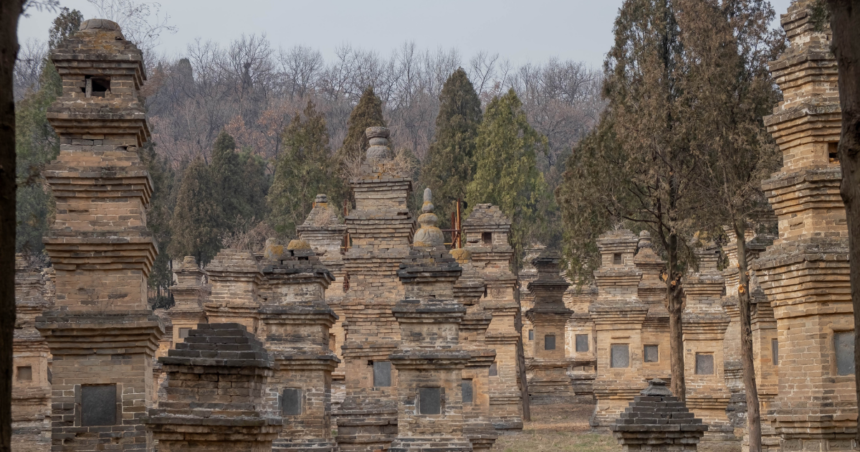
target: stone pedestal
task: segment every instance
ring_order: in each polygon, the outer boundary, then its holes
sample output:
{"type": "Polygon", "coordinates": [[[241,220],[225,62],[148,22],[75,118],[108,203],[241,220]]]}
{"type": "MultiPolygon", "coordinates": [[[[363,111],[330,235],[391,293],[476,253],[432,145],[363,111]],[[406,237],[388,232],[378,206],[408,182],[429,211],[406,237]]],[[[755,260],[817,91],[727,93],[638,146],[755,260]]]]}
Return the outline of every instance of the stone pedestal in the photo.
{"type": "Polygon", "coordinates": [[[682,315],[683,329],[683,340],[687,406],[710,427],[700,446],[715,450],[740,450],[740,438],[734,435],[734,427],[729,421],[726,410],[732,395],[727,386],[724,368],[724,339],[730,319],[723,309],[721,298],[725,282],[717,267],[718,249],[714,245],[696,249],[699,271],[683,278],[682,285],[686,298],[685,309],[682,315]]]}
{"type": "Polygon", "coordinates": [[[268,452],[272,450],[272,441],[281,429],[281,419],[269,416],[263,409],[263,391],[275,365],[258,340],[241,325],[233,323],[201,324],[164,357],[160,359],[168,375],[166,398],[159,401],[159,407],[150,409],[145,420],[147,428],[158,442],[159,452],[188,451],[196,452],[237,451],[268,452]]]}
{"type": "Polygon", "coordinates": [[[522,345],[521,330],[517,326],[517,319],[521,314],[521,309],[516,297],[517,279],[510,269],[513,250],[509,244],[510,220],[495,206],[488,204],[477,204],[463,224],[468,249],[471,253],[474,265],[485,281],[487,290],[480,303],[484,310],[492,314],[492,320],[486,335],[488,347],[496,350],[496,360],[490,370],[490,403],[491,421],[497,430],[518,430],[523,428],[522,411],[522,386],[525,382],[520,381],[521,370],[517,352],[522,345]]]}
{"type": "Polygon", "coordinates": [[[486,341],[486,332],[492,320],[492,315],[484,310],[479,302],[486,288],[484,280],[472,264],[471,254],[467,249],[459,248],[450,252],[462,269],[462,273],[454,287],[454,298],[466,308],[466,314],[461,321],[459,329],[459,339],[461,346],[469,352],[470,358],[462,372],[462,379],[471,381],[472,395],[472,402],[464,401],[463,410],[465,419],[464,434],[472,442],[473,451],[490,451],[497,438],[497,434],[490,420],[490,401],[489,370],[496,357],[495,350],[488,348],[486,341]]]}
{"type": "Polygon", "coordinates": [[[337,215],[337,206],[331,205],[326,194],[317,194],[311,211],[303,224],[297,227],[299,238],[309,243],[315,254],[319,257],[320,261],[333,275],[334,280],[326,291],[326,303],[338,317],[329,331],[330,337],[330,347],[341,361],[338,366],[332,374],[332,410],[335,415],[340,409],[340,405],[345,395],[345,366],[341,350],[346,338],[344,326],[345,316],[343,309],[344,297],[349,285],[343,259],[343,248],[347,226],[341,222],[337,215]]]}
{"type": "Polygon", "coordinates": [[[625,452],[639,451],[644,452],[693,452],[697,450],[697,445],[708,427],[702,423],[701,419],[694,418],[694,414],[688,411],[683,402],[674,397],[664,381],[658,379],[650,380],[649,386],[635,398],[610,428],[625,452]]]}
{"type": "Polygon", "coordinates": [[[534,328],[534,339],[531,343],[532,351],[528,366],[532,374],[529,383],[530,402],[537,404],[568,404],[574,402],[574,393],[570,378],[567,373],[572,363],[570,359],[566,358],[564,345],[567,322],[572,313],[565,305],[563,300],[564,294],[569,285],[565,279],[561,277],[559,265],[560,256],[556,251],[545,250],[531,262],[536,269],[539,277],[528,284],[528,290],[534,294],[534,307],[526,312],[526,316],[534,328]]]}
{"type": "Polygon", "coordinates": [[[16,297],[16,321],[13,339],[12,405],[12,448],[17,452],[49,451],[51,447],[51,384],[49,378],[49,363],[50,351],[47,343],[35,328],[35,318],[51,306],[51,302],[45,297],[46,285],[42,269],[19,254],[16,258],[15,291],[16,297]]]}
{"type": "Polygon", "coordinates": [[[411,180],[398,172],[393,163],[394,154],[388,146],[388,129],[376,127],[366,130],[370,145],[360,176],[350,181],[357,207],[345,219],[351,242],[350,248],[343,257],[345,270],[349,278],[349,289],[343,303],[345,342],[341,348],[344,361],[346,394],[337,419],[338,431],[337,442],[342,452],[359,452],[387,448],[397,432],[397,371],[392,368],[389,358],[400,342],[400,330],[392,313],[393,306],[403,298],[403,289],[396,273],[402,260],[408,256],[414,230],[414,218],[407,208],[407,200],[412,188],[411,180]]]}
{"type": "Polygon", "coordinates": [[[150,449],[152,443],[140,421],[153,400],[152,359],[165,328],[147,307],[147,279],[157,252],[152,234],[147,230],[145,210],[152,194],[152,182],[136,151],[150,138],[140,91],[145,77],[141,52],[123,36],[116,22],[93,18],[82,23],[79,31],[59,45],[50,56],[63,82],[63,92],[47,110],[47,117],[60,139],[60,156],[44,168],[43,174],[57,203],[55,222],[43,240],[56,272],[56,305],[36,319],[36,326],[45,338],[53,356],[52,375],[52,451],[99,449],[128,450],[150,449]]]}
{"type": "Polygon", "coordinates": [[[258,334],[259,315],[258,311],[261,305],[261,301],[258,295],[259,287],[262,282],[262,273],[253,254],[249,252],[232,249],[222,249],[206,267],[211,287],[211,294],[204,304],[205,313],[210,323],[238,323],[245,326],[251,334],[258,334]]]}
{"type": "Polygon", "coordinates": [[[409,254],[401,263],[398,275],[405,288],[404,298],[394,306],[393,311],[400,327],[402,342],[390,358],[398,372],[398,433],[389,450],[393,452],[412,452],[429,451],[450,452],[473,451],[471,443],[464,435],[464,394],[468,401],[471,382],[463,379],[462,373],[471,356],[459,343],[459,325],[466,312],[466,308],[454,299],[454,284],[463,270],[445,248],[443,235],[436,225],[438,219],[433,212],[430,189],[425,189],[422,213],[418,220],[421,227],[415,234],[413,247],[409,254]]]}
{"type": "Polygon", "coordinates": [[[277,364],[277,368],[267,382],[265,394],[269,406],[274,408],[284,420],[284,425],[273,445],[273,451],[311,451],[330,452],[337,449],[332,434],[331,409],[331,394],[332,372],[338,364],[337,356],[329,348],[329,332],[337,317],[325,302],[325,291],[334,278],[304,240],[293,240],[287,247],[267,246],[262,268],[269,295],[260,310],[261,332],[265,345],[277,364]]]}
{"type": "Polygon", "coordinates": [[[783,154],[783,167],[762,185],[778,218],[778,239],[756,262],[756,275],[773,309],[778,331],[778,393],[766,415],[780,437],[782,450],[818,450],[839,451],[856,450],[857,406],[853,357],[854,325],[851,299],[848,254],[848,234],[844,207],[840,195],[841,171],[836,151],[841,131],[837,63],[830,49],[830,31],[826,20],[817,22],[813,18],[816,1],[797,0],[780,19],[790,45],[769,67],[785,98],[764,121],[783,154]]]}
{"type": "Polygon", "coordinates": [[[646,385],[643,374],[643,359],[642,326],[648,312],[648,307],[638,299],[638,291],[642,272],[634,266],[634,255],[638,241],[637,237],[628,230],[618,230],[601,235],[597,242],[601,255],[601,266],[594,274],[598,288],[598,298],[588,309],[595,323],[596,335],[597,374],[594,383],[594,392],[597,402],[591,422],[592,427],[605,428],[612,424],[623,410],[646,385]]]}

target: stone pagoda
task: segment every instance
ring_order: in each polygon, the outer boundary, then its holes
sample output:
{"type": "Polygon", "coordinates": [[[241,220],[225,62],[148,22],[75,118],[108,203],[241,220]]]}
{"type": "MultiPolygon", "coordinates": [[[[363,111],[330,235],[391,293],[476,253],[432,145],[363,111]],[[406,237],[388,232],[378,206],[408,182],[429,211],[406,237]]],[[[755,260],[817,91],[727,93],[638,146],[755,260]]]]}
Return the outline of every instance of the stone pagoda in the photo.
{"type": "Polygon", "coordinates": [[[491,421],[496,429],[504,430],[519,429],[523,428],[522,409],[523,386],[527,383],[521,380],[521,364],[519,358],[519,349],[523,346],[518,321],[521,315],[519,304],[516,297],[517,277],[509,269],[514,250],[509,243],[511,223],[498,207],[487,204],[477,204],[462,225],[467,239],[467,248],[471,253],[473,262],[485,281],[487,289],[480,303],[484,310],[492,314],[492,320],[486,335],[488,347],[496,350],[496,360],[490,368],[490,403],[491,421]]]}
{"type": "Polygon", "coordinates": [[[175,284],[169,288],[176,304],[167,311],[173,326],[173,344],[181,343],[184,338],[188,336],[189,332],[199,324],[208,322],[208,318],[202,304],[209,298],[209,286],[204,284],[204,279],[205,272],[201,269],[193,256],[185,256],[179,266],[174,270],[175,284]]]}
{"type": "Polygon", "coordinates": [[[462,373],[471,356],[459,343],[459,325],[467,309],[454,299],[454,285],[463,270],[445,248],[443,234],[436,225],[438,221],[431,200],[431,192],[429,188],[424,191],[423,213],[418,219],[421,228],[415,234],[412,250],[402,262],[397,273],[405,288],[404,298],[394,306],[393,313],[399,323],[402,341],[390,358],[398,373],[398,433],[389,450],[393,452],[446,451],[472,451],[471,442],[464,435],[465,420],[463,395],[468,389],[462,373]]]}
{"type": "Polygon", "coordinates": [[[160,399],[158,408],[151,408],[143,422],[158,442],[158,452],[186,452],[239,451],[268,452],[272,450],[272,442],[281,428],[281,419],[270,415],[265,408],[264,391],[275,364],[260,342],[242,325],[234,323],[201,324],[164,357],[160,358],[167,375],[166,395],[160,399]]]}
{"type": "Polygon", "coordinates": [[[567,373],[572,364],[572,360],[566,357],[564,344],[567,322],[573,312],[565,306],[563,300],[564,294],[569,284],[560,274],[560,255],[554,250],[546,249],[531,262],[538,272],[538,278],[530,282],[527,288],[534,296],[534,307],[527,311],[526,315],[534,330],[534,337],[531,354],[533,358],[528,361],[528,366],[532,376],[529,381],[530,401],[536,404],[571,403],[575,400],[571,380],[567,373]]]}
{"type": "Polygon", "coordinates": [[[48,109],[47,118],[59,137],[61,154],[42,171],[56,201],[56,219],[43,240],[55,270],[56,304],[36,319],[36,326],[46,340],[52,355],[52,451],[109,449],[116,450],[149,450],[152,445],[140,421],[155,397],[152,373],[153,356],[165,329],[147,306],[147,279],[157,252],[155,241],[147,228],[145,211],[152,193],[152,182],[136,151],[151,137],[140,92],[145,76],[142,53],[135,45],[125,40],[117,23],[95,18],[82,23],[79,30],[53,50],[50,57],[62,80],[62,93],[48,109]]]}
{"type": "Polygon", "coordinates": [[[723,309],[721,297],[724,287],[724,280],[717,267],[720,252],[713,244],[695,248],[698,264],[697,271],[684,277],[682,285],[686,299],[684,311],[682,315],[686,395],[686,406],[710,427],[702,441],[718,444],[729,443],[740,440],[734,436],[734,428],[729,422],[726,411],[732,394],[726,384],[724,369],[724,345],[725,333],[730,321],[729,317],[723,309]]]}
{"type": "MultiPolygon", "coordinates": [[[[522,324],[521,335],[524,346],[524,357],[527,360],[533,357],[534,345],[534,331],[533,326],[525,314],[529,310],[533,308],[535,296],[532,292],[528,290],[528,284],[538,278],[538,272],[532,262],[543,252],[546,247],[539,243],[532,243],[524,249],[524,257],[522,265],[518,272],[518,286],[520,306],[522,314],[522,324]]],[[[531,379],[531,374],[527,373],[529,380],[531,379]]]]}
{"type": "Polygon", "coordinates": [[[400,344],[400,330],[392,312],[394,305],[403,298],[404,290],[397,275],[400,264],[409,254],[414,230],[414,219],[407,206],[407,201],[412,189],[411,179],[399,173],[393,161],[394,155],[388,145],[389,130],[383,127],[370,127],[366,132],[370,144],[359,176],[350,181],[357,207],[345,219],[351,243],[343,257],[345,270],[349,277],[349,289],[342,304],[346,340],[341,348],[345,366],[345,397],[337,418],[338,431],[337,442],[342,452],[359,452],[387,448],[397,433],[397,375],[388,358],[400,344]]]}
{"type": "Polygon", "coordinates": [[[596,352],[598,373],[594,382],[594,393],[597,403],[591,422],[591,426],[605,428],[615,422],[619,415],[646,385],[643,375],[643,356],[642,329],[649,307],[639,300],[638,293],[642,271],[635,268],[634,259],[638,239],[631,231],[623,229],[605,233],[598,238],[597,243],[601,256],[601,267],[593,273],[598,289],[598,299],[590,306],[589,311],[594,320],[596,333],[596,352]]]}
{"type": "Polygon", "coordinates": [[[15,279],[16,309],[17,313],[13,339],[12,411],[12,444],[13,450],[22,452],[49,451],[51,447],[51,385],[49,379],[49,361],[50,351],[47,343],[35,328],[35,319],[45,310],[50,308],[52,303],[47,293],[47,286],[42,269],[34,263],[30,262],[21,254],[17,254],[15,279]]]}
{"type": "Polygon", "coordinates": [[[857,402],[855,393],[854,326],[848,259],[848,235],[844,205],[840,196],[841,170],[838,160],[837,148],[841,130],[837,63],[830,49],[831,34],[827,21],[814,20],[815,0],[797,0],[780,19],[790,45],[780,57],[769,65],[773,76],[783,93],[783,100],[764,121],[783,154],[783,167],[762,185],[778,219],[778,239],[755,262],[756,276],[773,309],[778,331],[778,393],[766,415],[779,436],[782,450],[797,449],[839,451],[856,450],[857,402]]]}
{"type": "Polygon", "coordinates": [[[334,280],[326,291],[326,304],[334,311],[338,318],[330,330],[331,349],[335,352],[341,361],[332,376],[334,411],[339,411],[339,407],[344,395],[345,368],[341,351],[341,347],[345,341],[345,331],[343,325],[345,317],[342,307],[345,293],[349,286],[348,279],[343,262],[343,246],[347,227],[339,218],[335,207],[330,204],[326,194],[317,194],[312,209],[303,224],[297,227],[298,237],[309,244],[320,261],[333,275],[334,280]]]}
{"type": "Polygon", "coordinates": [[[329,331],[337,317],[326,303],[325,292],[334,279],[306,241],[292,240],[287,247],[269,245],[264,253],[263,272],[268,292],[266,300],[260,310],[261,336],[267,349],[277,364],[276,369],[268,381],[265,394],[270,406],[275,408],[285,422],[278,438],[273,445],[273,451],[313,451],[330,452],[337,449],[332,434],[331,409],[331,392],[332,372],[339,362],[329,347],[329,331]]]}
{"type": "Polygon", "coordinates": [[[466,314],[461,321],[459,329],[460,343],[470,354],[470,358],[462,373],[464,389],[463,409],[466,422],[464,429],[465,436],[471,441],[473,450],[490,451],[498,435],[490,421],[490,403],[489,370],[496,357],[495,350],[487,348],[486,333],[492,320],[492,314],[484,310],[479,302],[486,289],[485,282],[472,263],[471,253],[463,248],[455,248],[449,252],[462,268],[462,273],[454,287],[454,299],[466,307],[466,314]]]}
{"type": "Polygon", "coordinates": [[[252,252],[227,248],[222,249],[206,267],[211,287],[211,294],[204,304],[205,313],[210,323],[238,323],[245,326],[247,330],[253,334],[258,334],[259,312],[261,301],[259,295],[263,275],[252,252]]]}
{"type": "Polygon", "coordinates": [[[638,294],[639,300],[648,307],[648,312],[643,323],[642,335],[643,347],[643,377],[647,380],[658,378],[664,381],[670,381],[671,375],[669,313],[666,307],[666,300],[667,290],[665,282],[661,280],[661,274],[665,267],[665,262],[654,251],[649,232],[642,230],[639,235],[638,249],[633,261],[636,268],[642,272],[642,278],[639,283],[638,294]]]}
{"type": "Polygon", "coordinates": [[[573,312],[567,325],[567,339],[566,348],[568,357],[574,359],[571,374],[573,389],[578,401],[590,403],[594,400],[594,381],[596,377],[596,355],[595,326],[594,321],[589,311],[591,305],[596,301],[598,293],[597,287],[593,285],[578,287],[573,285],[565,292],[565,305],[573,312]]]}

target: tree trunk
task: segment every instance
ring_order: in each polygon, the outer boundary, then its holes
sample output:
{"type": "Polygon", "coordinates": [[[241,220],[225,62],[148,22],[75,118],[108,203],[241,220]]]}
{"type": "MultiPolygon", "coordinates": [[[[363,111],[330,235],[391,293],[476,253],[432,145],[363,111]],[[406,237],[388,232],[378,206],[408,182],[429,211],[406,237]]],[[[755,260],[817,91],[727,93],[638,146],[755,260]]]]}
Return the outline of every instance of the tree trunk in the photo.
{"type": "MultiPolygon", "coordinates": [[[[849,233],[849,251],[851,292],[855,327],[860,324],[860,0],[828,0],[832,38],[831,47],[837,61],[838,67],[840,104],[842,113],[842,126],[840,140],[838,147],[838,155],[842,171],[841,194],[845,206],[849,233]]],[[[855,362],[860,362],[860,335],[855,334],[855,362]]],[[[860,401],[860,373],[855,373],[857,396],[860,401]]],[[[858,441],[860,441],[860,428],[858,428],[858,441]]]]}
{"type": "Polygon", "coordinates": [[[740,287],[738,287],[738,300],[740,316],[743,380],[744,384],[747,409],[749,444],[749,452],[761,452],[761,425],[760,406],[758,397],[754,363],[751,324],[751,299],[750,295],[746,245],[745,238],[745,225],[739,222],[735,222],[734,228],[737,239],[738,262],[740,279],[740,287]]]}
{"type": "Polygon", "coordinates": [[[671,389],[674,395],[682,402],[686,400],[686,390],[684,368],[683,334],[682,321],[683,306],[682,297],[682,293],[680,285],[677,281],[673,281],[670,285],[667,291],[667,308],[669,312],[670,340],[671,380],[671,389]]]}
{"type": "Polygon", "coordinates": [[[16,314],[14,277],[15,273],[16,195],[16,162],[15,111],[13,87],[13,72],[18,50],[17,31],[18,20],[23,11],[23,0],[0,0],[0,452],[11,451],[11,420],[12,364],[13,334],[16,314]]]}

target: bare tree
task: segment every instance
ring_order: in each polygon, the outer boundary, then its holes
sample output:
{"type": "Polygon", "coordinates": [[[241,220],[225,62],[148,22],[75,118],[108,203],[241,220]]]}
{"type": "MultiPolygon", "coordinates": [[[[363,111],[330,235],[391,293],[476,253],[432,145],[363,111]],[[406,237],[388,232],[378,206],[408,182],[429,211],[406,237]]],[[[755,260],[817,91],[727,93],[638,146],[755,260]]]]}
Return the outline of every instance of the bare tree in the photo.
{"type": "Polygon", "coordinates": [[[175,26],[169,24],[170,15],[161,13],[161,4],[157,2],[147,2],[135,0],[86,0],[95,7],[100,17],[114,21],[121,27],[124,36],[142,50],[146,59],[158,44],[160,36],[167,32],[175,32],[175,26]]]}

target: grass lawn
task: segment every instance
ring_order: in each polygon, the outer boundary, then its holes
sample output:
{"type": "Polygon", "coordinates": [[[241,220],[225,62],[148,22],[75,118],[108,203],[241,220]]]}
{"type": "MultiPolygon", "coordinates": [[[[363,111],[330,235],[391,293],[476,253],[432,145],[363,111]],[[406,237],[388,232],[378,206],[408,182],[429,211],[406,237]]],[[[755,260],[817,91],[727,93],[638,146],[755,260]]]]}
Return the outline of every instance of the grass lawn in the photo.
{"type": "Polygon", "coordinates": [[[588,452],[614,452],[622,451],[616,440],[608,433],[604,434],[592,433],[588,424],[588,420],[593,410],[594,405],[577,404],[571,405],[531,406],[533,422],[526,422],[522,432],[501,435],[496,442],[493,450],[501,452],[545,452],[554,451],[563,452],[567,451],[588,452]]]}

